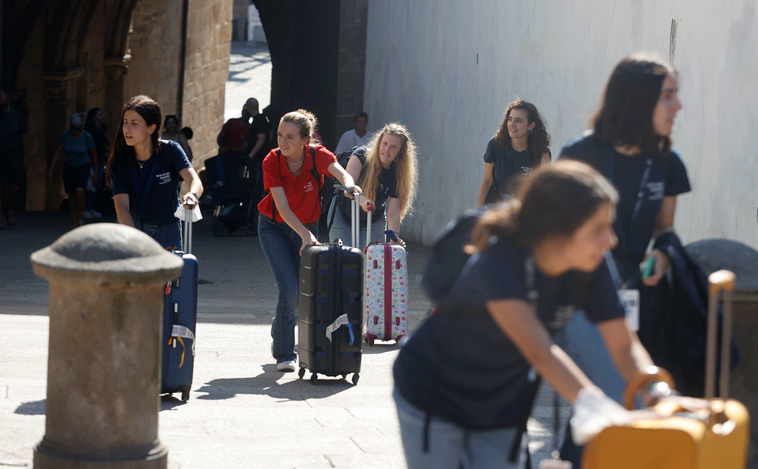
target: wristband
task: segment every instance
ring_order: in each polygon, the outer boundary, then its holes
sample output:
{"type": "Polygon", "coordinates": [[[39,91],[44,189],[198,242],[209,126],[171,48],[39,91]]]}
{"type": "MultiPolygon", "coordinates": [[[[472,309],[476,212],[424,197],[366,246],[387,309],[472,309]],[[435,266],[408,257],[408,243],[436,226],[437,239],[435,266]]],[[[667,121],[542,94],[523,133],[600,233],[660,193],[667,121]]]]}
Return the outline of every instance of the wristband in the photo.
{"type": "Polygon", "coordinates": [[[188,191],[188,193],[193,195],[197,201],[198,199],[199,201],[199,196],[194,192],[192,191],[188,191]]]}

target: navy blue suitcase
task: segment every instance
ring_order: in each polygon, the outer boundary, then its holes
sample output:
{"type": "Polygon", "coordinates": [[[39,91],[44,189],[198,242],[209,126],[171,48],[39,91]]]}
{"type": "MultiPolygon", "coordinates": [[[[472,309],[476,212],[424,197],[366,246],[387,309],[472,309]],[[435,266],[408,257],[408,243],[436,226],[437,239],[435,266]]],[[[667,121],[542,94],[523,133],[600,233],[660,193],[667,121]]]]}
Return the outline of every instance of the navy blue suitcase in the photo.
{"type": "MultiPolygon", "coordinates": [[[[192,221],[185,220],[183,242],[187,252],[175,251],[185,261],[179,278],[167,284],[164,297],[164,307],[162,369],[161,394],[171,394],[181,391],[181,400],[186,402],[189,398],[193,375],[195,351],[195,337],[197,317],[198,267],[197,258],[191,254],[192,232],[192,221]]],[[[190,210],[186,212],[190,218],[190,210]]]]}

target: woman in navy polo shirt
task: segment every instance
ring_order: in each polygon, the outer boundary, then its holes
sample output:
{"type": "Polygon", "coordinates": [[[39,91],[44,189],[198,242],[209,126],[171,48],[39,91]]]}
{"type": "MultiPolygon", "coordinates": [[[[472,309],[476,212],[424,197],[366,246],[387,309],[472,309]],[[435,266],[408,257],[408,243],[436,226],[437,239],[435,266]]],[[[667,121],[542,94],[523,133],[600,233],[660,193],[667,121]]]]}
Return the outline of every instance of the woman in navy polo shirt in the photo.
{"type": "Polygon", "coordinates": [[[182,249],[181,222],[173,215],[179,206],[179,188],[183,179],[191,189],[183,198],[183,206],[196,205],[203,188],[199,178],[179,144],[175,142],[158,139],[161,122],[161,109],[157,102],[146,96],[136,96],[128,100],[123,108],[120,127],[114,140],[113,149],[106,169],[113,192],[115,206],[119,223],[137,228],[149,235],[167,249],[182,249]]]}
{"type": "MultiPolygon", "coordinates": [[[[570,142],[562,149],[560,157],[585,161],[600,171],[616,186],[620,196],[614,228],[620,241],[612,253],[624,295],[635,295],[640,303],[639,297],[645,287],[655,286],[664,276],[670,261],[661,248],[675,235],[673,227],[677,196],[690,191],[688,176],[681,158],[671,147],[672,126],[677,113],[682,107],[678,99],[678,72],[657,55],[638,53],[625,58],[615,67],[607,84],[602,106],[593,119],[592,130],[570,142]],[[642,279],[640,265],[650,257],[655,259],[654,271],[648,278],[642,279]],[[647,252],[650,241],[654,241],[652,250],[647,252]]],[[[565,343],[567,351],[586,373],[609,395],[620,401],[625,384],[604,352],[598,331],[580,313],[567,325],[565,343]]],[[[578,468],[581,454],[567,437],[563,453],[571,456],[578,468]]]]}
{"type": "MultiPolygon", "coordinates": [[[[375,239],[380,237],[384,240],[385,214],[388,229],[395,233],[401,247],[406,245],[399,236],[401,221],[411,209],[415,197],[417,177],[416,166],[415,145],[406,127],[398,123],[390,123],[374,135],[367,147],[358,148],[349,159],[346,170],[359,184],[368,198],[374,200],[375,206],[372,216],[372,232],[375,239]]],[[[334,221],[330,234],[330,240],[341,238],[346,245],[351,238],[350,198],[339,196],[332,210],[338,210],[333,214],[334,221]]],[[[360,221],[360,239],[355,247],[362,248],[366,243],[366,225],[367,215],[363,212],[360,221]]]]}
{"type": "MultiPolygon", "coordinates": [[[[258,233],[261,246],[275,276],[279,289],[279,296],[272,328],[272,355],[277,360],[277,371],[294,372],[297,365],[294,330],[297,320],[298,283],[300,264],[300,255],[307,246],[318,244],[318,223],[321,212],[320,188],[323,183],[323,176],[335,177],[344,185],[362,194],[352,177],[338,164],[335,155],[321,145],[315,145],[315,154],[310,144],[315,143],[313,136],[317,123],[315,116],[308,111],[298,110],[284,115],[280,121],[277,134],[279,147],[271,151],[262,162],[264,187],[269,193],[258,205],[259,217],[258,233]]],[[[364,210],[373,202],[361,197],[361,204],[364,210]]]]}
{"type": "MultiPolygon", "coordinates": [[[[400,351],[394,366],[396,403],[408,468],[520,468],[521,438],[532,403],[537,373],[570,402],[585,409],[585,401],[594,399],[614,405],[552,340],[552,336],[560,331],[578,307],[584,307],[589,318],[600,326],[607,347],[620,371],[629,378],[653,365],[648,354],[628,327],[604,253],[616,245],[613,224],[617,194],[608,181],[585,163],[563,161],[528,174],[512,200],[484,212],[471,233],[471,245],[465,250],[473,254],[452,285],[435,285],[448,292],[437,314],[425,321],[400,351]]],[[[449,250],[440,250],[439,267],[446,265],[449,250]]]]}
{"type": "Polygon", "coordinates": [[[494,137],[489,140],[484,156],[485,169],[478,200],[478,207],[500,201],[510,196],[514,190],[516,177],[530,172],[541,165],[550,163],[550,136],[542,119],[535,105],[518,98],[506,108],[502,122],[494,137]]]}

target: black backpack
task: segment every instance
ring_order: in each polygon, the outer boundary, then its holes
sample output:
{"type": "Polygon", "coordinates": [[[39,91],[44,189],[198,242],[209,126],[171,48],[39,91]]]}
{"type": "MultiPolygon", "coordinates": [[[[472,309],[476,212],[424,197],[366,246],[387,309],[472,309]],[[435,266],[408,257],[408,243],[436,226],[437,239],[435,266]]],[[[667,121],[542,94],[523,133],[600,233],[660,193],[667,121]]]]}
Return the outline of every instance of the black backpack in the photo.
{"type": "MultiPolygon", "coordinates": [[[[328,213],[333,197],[339,197],[340,191],[333,189],[336,182],[334,178],[324,178],[324,181],[321,195],[322,205],[322,217],[325,217],[328,213]]],[[[360,154],[365,154],[365,147],[359,147],[355,146],[350,150],[336,154],[337,162],[342,168],[346,170],[350,157],[354,154],[362,153],[360,154]]],[[[336,212],[336,208],[335,208],[327,226],[327,230],[328,232],[333,224],[336,212]]]]}

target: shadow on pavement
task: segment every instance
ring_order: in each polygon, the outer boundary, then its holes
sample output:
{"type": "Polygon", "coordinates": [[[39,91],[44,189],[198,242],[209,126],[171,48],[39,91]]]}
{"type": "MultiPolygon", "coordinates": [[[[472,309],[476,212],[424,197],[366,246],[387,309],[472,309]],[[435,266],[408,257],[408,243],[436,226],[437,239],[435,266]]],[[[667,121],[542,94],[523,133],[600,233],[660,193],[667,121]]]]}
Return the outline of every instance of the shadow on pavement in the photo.
{"type": "Polygon", "coordinates": [[[276,364],[263,365],[263,372],[256,377],[214,379],[193,392],[208,393],[196,398],[207,400],[219,400],[230,399],[240,395],[263,395],[284,401],[301,401],[307,399],[318,399],[333,396],[354,386],[347,381],[338,377],[327,377],[319,374],[319,379],[314,386],[308,379],[292,379],[297,377],[297,372],[287,373],[276,371],[276,364]]]}
{"type": "Polygon", "coordinates": [[[177,398],[172,395],[161,395],[160,411],[168,410],[172,410],[176,407],[183,405],[188,404],[188,402],[184,402],[177,398]]]}
{"type": "Polygon", "coordinates": [[[45,409],[46,399],[36,401],[32,401],[23,403],[17,407],[14,413],[22,415],[45,415],[45,409]]]}

